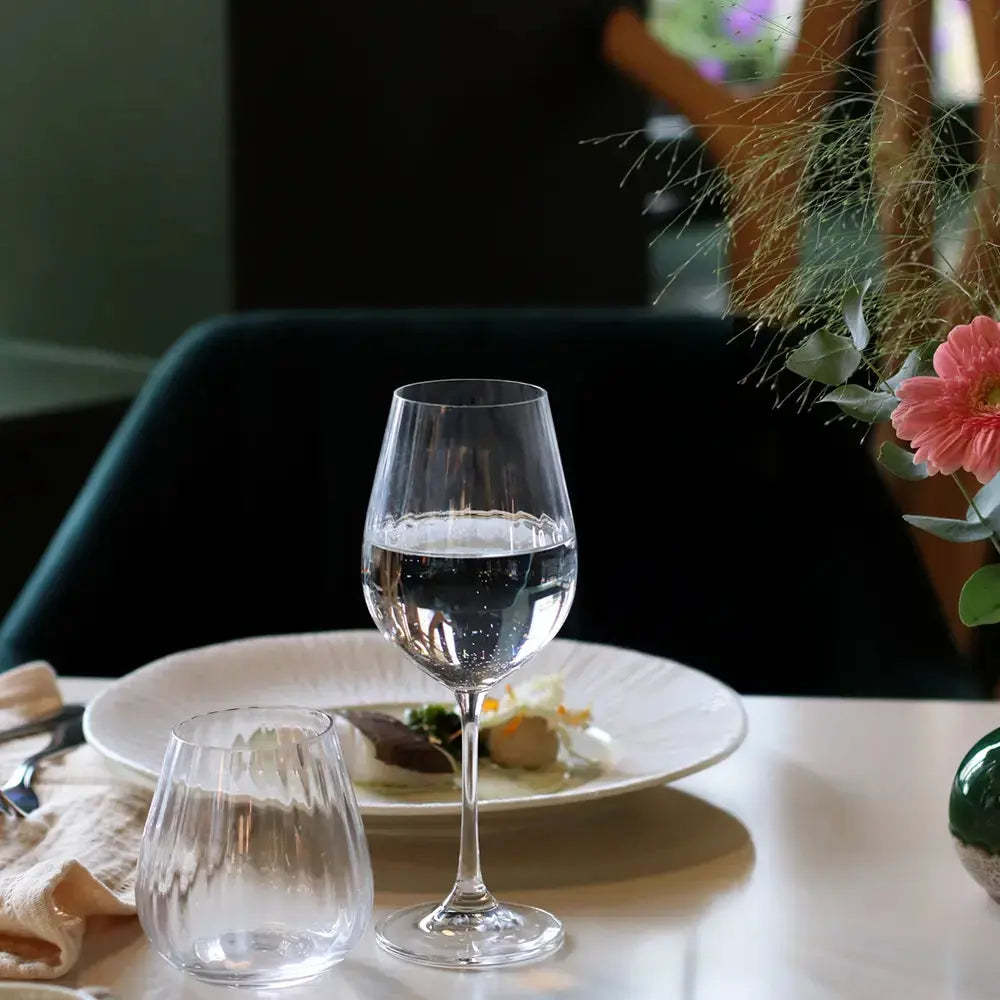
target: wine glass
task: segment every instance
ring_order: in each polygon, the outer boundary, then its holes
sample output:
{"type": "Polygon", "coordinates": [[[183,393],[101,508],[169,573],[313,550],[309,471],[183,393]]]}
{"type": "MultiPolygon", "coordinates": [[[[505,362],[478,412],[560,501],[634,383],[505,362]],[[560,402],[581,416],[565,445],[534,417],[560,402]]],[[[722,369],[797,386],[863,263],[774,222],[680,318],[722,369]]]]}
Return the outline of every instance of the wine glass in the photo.
{"type": "Polygon", "coordinates": [[[486,692],[545,646],[556,635],[570,609],[578,576],[575,532],[546,392],[537,386],[497,380],[443,380],[406,385],[394,393],[366,519],[363,550],[363,588],[369,612],[385,637],[454,693],[462,723],[462,815],[458,871],[453,889],[443,902],[414,906],[389,915],[375,928],[379,946],[396,956],[427,965],[464,968],[501,965],[534,959],[560,948],[563,938],[562,924],[550,913],[533,907],[498,902],[484,885],[480,864],[477,810],[477,771],[479,719],[486,692]]]}

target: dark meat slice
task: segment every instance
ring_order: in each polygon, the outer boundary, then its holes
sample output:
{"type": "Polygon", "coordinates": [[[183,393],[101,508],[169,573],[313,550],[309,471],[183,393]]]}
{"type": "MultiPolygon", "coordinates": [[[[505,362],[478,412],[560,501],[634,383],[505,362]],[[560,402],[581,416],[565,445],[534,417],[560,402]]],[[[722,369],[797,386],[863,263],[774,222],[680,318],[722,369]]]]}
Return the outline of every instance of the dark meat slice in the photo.
{"type": "Polygon", "coordinates": [[[376,759],[384,763],[422,773],[451,773],[453,768],[448,756],[425,736],[410,729],[403,721],[386,713],[355,709],[349,709],[338,712],[370,740],[374,747],[376,759]]]}

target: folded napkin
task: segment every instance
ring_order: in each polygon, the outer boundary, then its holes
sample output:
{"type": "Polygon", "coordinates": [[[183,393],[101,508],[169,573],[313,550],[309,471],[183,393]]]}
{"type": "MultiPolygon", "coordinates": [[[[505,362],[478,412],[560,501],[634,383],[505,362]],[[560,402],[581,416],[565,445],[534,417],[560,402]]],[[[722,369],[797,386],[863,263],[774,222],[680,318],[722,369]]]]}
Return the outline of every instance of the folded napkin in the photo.
{"type": "MultiPolygon", "coordinates": [[[[83,745],[62,756],[41,763],[33,785],[41,802],[39,809],[21,820],[0,815],[0,979],[47,979],[65,975],[78,960],[88,922],[93,928],[104,917],[127,917],[135,914],[134,884],[138,845],[149,804],[149,793],[120,781],[93,750],[83,745]]],[[[55,673],[49,665],[37,661],[0,674],[0,730],[52,713],[62,704],[55,673]]],[[[5,781],[20,761],[48,741],[47,734],[0,744],[0,785],[5,781]]]]}

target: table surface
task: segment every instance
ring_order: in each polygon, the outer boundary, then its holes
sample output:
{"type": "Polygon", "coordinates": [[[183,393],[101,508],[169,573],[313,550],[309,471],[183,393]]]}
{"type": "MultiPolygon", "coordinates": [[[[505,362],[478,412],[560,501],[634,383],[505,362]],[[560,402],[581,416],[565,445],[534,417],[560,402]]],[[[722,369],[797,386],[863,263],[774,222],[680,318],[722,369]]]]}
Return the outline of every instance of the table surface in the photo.
{"type": "MultiPolygon", "coordinates": [[[[494,972],[445,972],[407,965],[378,951],[370,929],[360,947],[339,967],[309,986],[257,994],[292,1000],[311,998],[421,1000],[544,997],[584,1000],[657,998],[771,1000],[996,998],[1000,973],[1000,908],[964,873],[946,827],[949,784],[966,749],[1000,723],[1000,706],[989,703],[920,702],[748,697],[749,736],[730,760],[674,784],[596,803],[483,817],[483,852],[488,883],[503,897],[546,906],[564,919],[568,943],[558,955],[535,965],[494,972]]],[[[124,1000],[189,1000],[227,995],[176,972],[151,952],[136,921],[127,921],[112,932],[89,936],[80,966],[66,983],[107,985],[124,1000]]],[[[376,912],[439,896],[449,888],[455,861],[457,827],[446,826],[427,836],[370,832],[376,891],[376,912]]],[[[82,701],[98,692],[102,682],[68,679],[63,684],[66,698],[82,701]]]]}

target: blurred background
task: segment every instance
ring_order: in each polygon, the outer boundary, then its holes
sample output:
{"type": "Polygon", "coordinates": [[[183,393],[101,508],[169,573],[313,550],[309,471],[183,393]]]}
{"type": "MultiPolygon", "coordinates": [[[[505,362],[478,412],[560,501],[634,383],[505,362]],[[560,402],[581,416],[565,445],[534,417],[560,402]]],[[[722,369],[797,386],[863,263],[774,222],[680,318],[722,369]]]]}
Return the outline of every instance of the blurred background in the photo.
{"type": "MultiPolygon", "coordinates": [[[[718,208],[704,207],[683,231],[668,228],[692,201],[707,169],[685,120],[619,79],[599,58],[600,26],[613,5],[586,0],[441,0],[430,7],[369,0],[359,5],[208,0],[0,0],[4,81],[0,93],[0,458],[4,487],[0,497],[0,616],[18,593],[101,449],[159,356],[195,321],[235,310],[311,307],[510,306],[616,307],[721,317],[727,304],[718,277],[718,208]],[[668,163],[689,163],[688,181],[663,188],[668,163]],[[683,282],[668,278],[688,260],[683,282]]],[[[704,76],[739,86],[774,76],[794,41],[802,0],[649,0],[643,13],[659,40],[695,62],[704,76]]],[[[968,12],[963,0],[938,3],[933,57],[938,101],[962,120],[980,93],[968,12]]],[[[862,43],[853,55],[853,86],[863,92],[874,54],[862,43]]]]}

